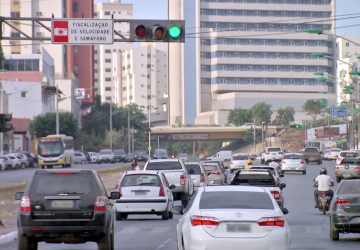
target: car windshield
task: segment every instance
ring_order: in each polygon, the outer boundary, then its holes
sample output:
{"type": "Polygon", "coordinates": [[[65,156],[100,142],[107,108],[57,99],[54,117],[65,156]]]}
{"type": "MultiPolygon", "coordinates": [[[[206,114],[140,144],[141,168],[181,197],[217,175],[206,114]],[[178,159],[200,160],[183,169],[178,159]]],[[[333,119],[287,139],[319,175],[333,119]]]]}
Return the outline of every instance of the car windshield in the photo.
{"type": "Polygon", "coordinates": [[[56,141],[54,142],[39,142],[38,145],[38,151],[39,155],[59,155],[63,153],[63,143],[60,141],[56,141]]]}
{"type": "Polygon", "coordinates": [[[341,181],[338,191],[337,195],[338,194],[343,194],[341,195],[348,194],[353,194],[359,197],[360,195],[360,181],[343,181],[342,183],[341,181]]]}
{"type": "Polygon", "coordinates": [[[138,186],[153,186],[160,187],[161,182],[159,177],[156,175],[150,175],[148,174],[144,175],[140,174],[136,174],[134,175],[127,175],[123,178],[121,183],[121,187],[138,186]]]}
{"type": "Polygon", "coordinates": [[[271,152],[281,152],[281,149],[279,148],[268,148],[268,150],[266,151],[271,152]]]}
{"type": "Polygon", "coordinates": [[[272,173],[275,177],[276,173],[276,172],[274,168],[259,167],[252,167],[249,169],[262,170],[267,170],[271,172],[271,175],[272,173]]]}
{"type": "Polygon", "coordinates": [[[185,165],[188,171],[191,169],[195,170],[194,171],[194,173],[190,175],[200,175],[201,173],[201,169],[199,164],[187,164],[185,165]]]}
{"type": "Polygon", "coordinates": [[[247,160],[250,158],[246,155],[234,155],[233,158],[233,160],[247,160]]]}
{"type": "Polygon", "coordinates": [[[88,194],[91,192],[95,192],[94,188],[93,188],[90,175],[68,174],[48,174],[44,175],[36,175],[34,179],[31,192],[35,192],[36,194],[43,195],[49,195],[70,194],[88,194]]]}
{"type": "Polygon", "coordinates": [[[305,152],[319,152],[318,148],[307,148],[306,147],[305,152]]]}
{"type": "Polygon", "coordinates": [[[360,165],[360,158],[354,157],[350,157],[348,156],[342,160],[341,164],[357,165],[360,165]]]}
{"type": "Polygon", "coordinates": [[[275,179],[269,174],[238,174],[233,180],[232,185],[238,185],[257,186],[275,186],[276,184],[275,179]]]}
{"type": "Polygon", "coordinates": [[[114,154],[117,155],[124,155],[125,153],[125,151],[123,150],[114,150],[114,154]]]}
{"type": "Polygon", "coordinates": [[[204,168],[206,172],[210,172],[217,171],[218,170],[218,166],[214,165],[204,165],[204,168]]]}
{"type": "Polygon", "coordinates": [[[108,150],[102,150],[104,151],[100,151],[99,154],[101,155],[108,154],[112,154],[112,151],[108,150]]]}
{"type": "Polygon", "coordinates": [[[232,191],[218,191],[214,192],[202,192],[199,205],[199,209],[265,209],[272,210],[274,209],[274,205],[271,198],[268,193],[264,192],[254,192],[232,191]]]}
{"type": "Polygon", "coordinates": [[[284,158],[287,159],[302,159],[302,155],[298,155],[294,154],[292,155],[285,155],[284,158]]]}
{"type": "Polygon", "coordinates": [[[342,157],[359,157],[359,154],[356,152],[341,152],[340,155],[342,157]]]}
{"type": "Polygon", "coordinates": [[[177,161],[163,161],[159,162],[148,162],[147,167],[146,165],[146,170],[182,170],[182,165],[177,161]]]}

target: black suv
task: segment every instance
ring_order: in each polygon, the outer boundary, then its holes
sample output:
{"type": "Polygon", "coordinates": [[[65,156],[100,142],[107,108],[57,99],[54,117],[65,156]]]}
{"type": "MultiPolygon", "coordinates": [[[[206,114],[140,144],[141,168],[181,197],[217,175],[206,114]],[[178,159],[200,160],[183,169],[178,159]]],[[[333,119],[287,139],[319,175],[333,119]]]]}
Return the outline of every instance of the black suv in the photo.
{"type": "Polygon", "coordinates": [[[120,149],[119,150],[115,150],[113,151],[114,155],[114,161],[117,162],[126,162],[125,157],[126,159],[126,152],[124,150],[120,149]]]}
{"type": "Polygon", "coordinates": [[[112,205],[109,199],[120,199],[120,193],[116,192],[112,192],[109,198],[100,177],[97,172],[90,170],[74,170],[36,170],[28,184],[25,191],[16,193],[16,199],[21,201],[17,219],[18,231],[18,250],[37,250],[38,242],[78,244],[88,242],[97,242],[98,246],[98,250],[114,250],[114,215],[112,205]]]}

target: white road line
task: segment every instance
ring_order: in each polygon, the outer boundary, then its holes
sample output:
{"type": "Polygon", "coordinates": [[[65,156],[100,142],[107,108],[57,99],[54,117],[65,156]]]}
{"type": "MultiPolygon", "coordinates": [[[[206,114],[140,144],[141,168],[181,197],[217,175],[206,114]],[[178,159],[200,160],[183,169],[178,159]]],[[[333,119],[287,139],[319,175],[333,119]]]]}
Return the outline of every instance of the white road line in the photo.
{"type": "Polygon", "coordinates": [[[165,247],[167,243],[171,241],[173,238],[171,238],[167,240],[156,249],[157,250],[159,250],[165,247]]]}
{"type": "Polygon", "coordinates": [[[159,234],[167,232],[172,228],[170,227],[155,227],[155,228],[147,233],[152,234],[159,234]]]}
{"type": "Polygon", "coordinates": [[[306,234],[321,234],[322,230],[322,228],[320,227],[306,227],[305,235],[306,234]]]}
{"type": "Polygon", "coordinates": [[[126,227],[121,230],[117,232],[119,233],[124,234],[131,234],[136,232],[140,230],[142,228],[136,228],[126,227]]]}

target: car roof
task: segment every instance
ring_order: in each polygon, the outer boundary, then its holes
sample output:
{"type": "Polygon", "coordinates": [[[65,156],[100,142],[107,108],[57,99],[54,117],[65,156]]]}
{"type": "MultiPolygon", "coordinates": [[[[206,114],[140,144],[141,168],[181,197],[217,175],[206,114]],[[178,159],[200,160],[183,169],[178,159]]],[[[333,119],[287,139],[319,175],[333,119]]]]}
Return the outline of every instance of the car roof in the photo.
{"type": "Polygon", "coordinates": [[[180,162],[179,159],[175,158],[169,158],[167,159],[152,159],[147,162],[180,162]]]}
{"type": "Polygon", "coordinates": [[[254,175],[258,174],[263,175],[269,175],[269,172],[267,171],[254,171],[244,172],[242,171],[238,174],[244,175],[248,174],[249,175],[254,175]]]}
{"type": "Polygon", "coordinates": [[[247,155],[250,155],[247,153],[237,153],[233,154],[233,156],[247,155]]]}
{"type": "Polygon", "coordinates": [[[303,155],[300,153],[285,153],[285,155],[303,155]]]}
{"type": "Polygon", "coordinates": [[[209,192],[228,191],[235,191],[252,192],[266,192],[264,188],[263,187],[253,186],[248,186],[232,185],[228,185],[224,186],[224,185],[222,186],[207,186],[203,187],[203,191],[205,192],[209,192]]]}
{"type": "Polygon", "coordinates": [[[140,171],[127,171],[126,170],[125,175],[143,174],[150,174],[156,175],[160,174],[158,173],[162,171],[158,170],[142,170],[140,171]]]}
{"type": "Polygon", "coordinates": [[[269,166],[254,166],[254,165],[250,167],[250,169],[255,168],[270,169],[274,169],[275,171],[275,167],[269,166]]]}
{"type": "Polygon", "coordinates": [[[97,172],[95,170],[89,169],[37,169],[39,170],[35,170],[35,174],[38,173],[71,173],[93,173],[97,175],[97,172]]]}
{"type": "Polygon", "coordinates": [[[195,164],[199,165],[202,163],[199,161],[183,161],[185,165],[190,164],[195,164]]]}

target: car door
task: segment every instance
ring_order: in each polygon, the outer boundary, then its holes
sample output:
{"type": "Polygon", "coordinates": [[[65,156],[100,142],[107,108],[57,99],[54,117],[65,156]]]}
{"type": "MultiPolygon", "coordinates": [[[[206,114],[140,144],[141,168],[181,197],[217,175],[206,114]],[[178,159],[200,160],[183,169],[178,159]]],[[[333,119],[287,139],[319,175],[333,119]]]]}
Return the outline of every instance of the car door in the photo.
{"type": "Polygon", "coordinates": [[[83,157],[81,153],[74,153],[75,159],[75,163],[80,163],[83,157]]]}
{"type": "Polygon", "coordinates": [[[161,175],[162,181],[165,186],[165,188],[166,190],[169,203],[168,206],[170,210],[173,206],[173,195],[168,182],[164,174],[162,172],[161,175]]]}

